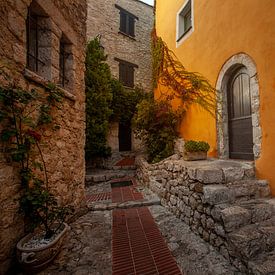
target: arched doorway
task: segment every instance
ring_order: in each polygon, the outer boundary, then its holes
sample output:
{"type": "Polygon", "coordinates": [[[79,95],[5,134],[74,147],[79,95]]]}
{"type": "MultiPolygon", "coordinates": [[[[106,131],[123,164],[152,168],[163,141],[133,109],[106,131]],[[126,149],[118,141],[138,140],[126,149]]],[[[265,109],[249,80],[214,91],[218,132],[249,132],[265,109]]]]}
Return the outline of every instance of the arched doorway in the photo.
{"type": "Polygon", "coordinates": [[[247,71],[246,67],[242,66],[243,67],[238,68],[232,72],[232,75],[228,82],[227,90],[228,108],[228,122],[229,144],[229,158],[236,159],[254,160],[253,147],[252,117],[250,82],[250,78],[247,71]]]}
{"type": "Polygon", "coordinates": [[[259,158],[261,151],[261,139],[262,137],[260,124],[259,105],[260,107],[259,89],[256,66],[251,57],[244,53],[240,53],[233,56],[225,62],[219,74],[216,85],[218,100],[217,107],[218,111],[217,120],[217,146],[220,158],[228,159],[229,158],[253,160],[259,158]]]}

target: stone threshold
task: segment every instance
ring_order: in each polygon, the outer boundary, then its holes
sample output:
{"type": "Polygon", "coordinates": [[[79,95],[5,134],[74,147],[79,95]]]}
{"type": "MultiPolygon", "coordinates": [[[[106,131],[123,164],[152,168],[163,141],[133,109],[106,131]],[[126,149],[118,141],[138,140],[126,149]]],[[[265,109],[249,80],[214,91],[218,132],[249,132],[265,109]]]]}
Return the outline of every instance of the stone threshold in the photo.
{"type": "Polygon", "coordinates": [[[89,211],[102,211],[118,209],[127,209],[140,207],[147,206],[160,205],[160,199],[156,198],[153,199],[136,201],[119,202],[115,203],[114,202],[96,203],[90,204],[87,206],[89,211]]]}

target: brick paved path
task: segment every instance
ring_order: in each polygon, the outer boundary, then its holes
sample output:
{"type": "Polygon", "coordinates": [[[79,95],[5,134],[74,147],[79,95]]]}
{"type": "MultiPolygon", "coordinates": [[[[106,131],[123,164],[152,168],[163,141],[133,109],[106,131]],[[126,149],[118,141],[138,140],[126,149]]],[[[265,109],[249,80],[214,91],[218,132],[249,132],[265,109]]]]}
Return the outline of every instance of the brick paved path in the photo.
{"type": "MultiPolygon", "coordinates": [[[[179,269],[156,224],[148,208],[145,207],[144,207],[130,209],[118,210],[113,211],[112,245],[113,261],[113,275],[123,275],[138,274],[142,275],[157,274],[170,275],[175,274],[182,274],[179,269]]],[[[134,188],[138,186],[133,178],[133,186],[120,187],[112,188],[112,202],[123,202],[133,200],[138,200],[143,199],[143,195],[134,188]]]]}
{"type": "Polygon", "coordinates": [[[142,207],[140,208],[121,210],[114,210],[113,213],[112,245],[113,259],[113,275],[140,274],[140,275],[159,274],[167,275],[178,274],[182,274],[179,269],[158,228],[148,208],[146,207],[142,207]]]}
{"type": "Polygon", "coordinates": [[[124,181],[131,181],[133,185],[129,186],[121,187],[116,187],[112,188],[112,202],[121,202],[134,201],[141,200],[143,199],[143,195],[139,192],[136,190],[137,184],[136,180],[133,178],[124,178],[122,179],[117,179],[112,181],[111,183],[114,183],[124,181]]]}

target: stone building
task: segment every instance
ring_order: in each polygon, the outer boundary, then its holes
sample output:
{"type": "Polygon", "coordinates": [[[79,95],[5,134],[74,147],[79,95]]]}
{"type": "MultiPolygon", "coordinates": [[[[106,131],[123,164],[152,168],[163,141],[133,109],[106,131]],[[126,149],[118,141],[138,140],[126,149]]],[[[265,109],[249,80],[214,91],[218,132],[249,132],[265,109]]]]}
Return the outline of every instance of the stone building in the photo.
{"type": "MultiPolygon", "coordinates": [[[[86,18],[87,8],[85,0],[78,1],[74,0],[32,0],[0,1],[0,66],[1,70],[0,81],[2,87],[11,84],[15,84],[26,90],[34,89],[42,93],[45,86],[50,82],[57,84],[64,93],[63,107],[55,116],[60,129],[53,132],[49,130],[45,131],[43,139],[47,144],[43,151],[48,171],[51,190],[63,204],[71,204],[78,208],[83,203],[85,167],[84,155],[85,127],[85,103],[84,70],[86,35],[86,18]],[[10,76],[10,80],[4,78],[2,72],[10,76]]],[[[0,211],[1,215],[0,222],[0,274],[5,274],[10,265],[14,252],[15,244],[24,233],[23,221],[22,217],[18,212],[20,189],[16,168],[7,163],[1,149],[0,156],[0,211]]]]}
{"type": "MultiPolygon", "coordinates": [[[[153,25],[153,7],[137,0],[118,0],[104,1],[88,0],[87,38],[90,40],[97,36],[101,36],[101,43],[108,57],[107,61],[111,68],[112,74],[120,80],[124,86],[131,89],[135,86],[141,86],[147,92],[151,90],[151,47],[150,43],[151,39],[151,32],[153,25]]],[[[108,143],[111,147],[113,152],[124,151],[136,151],[139,147],[139,142],[132,136],[130,125],[123,125],[119,123],[112,124],[108,138],[108,143]]]]}

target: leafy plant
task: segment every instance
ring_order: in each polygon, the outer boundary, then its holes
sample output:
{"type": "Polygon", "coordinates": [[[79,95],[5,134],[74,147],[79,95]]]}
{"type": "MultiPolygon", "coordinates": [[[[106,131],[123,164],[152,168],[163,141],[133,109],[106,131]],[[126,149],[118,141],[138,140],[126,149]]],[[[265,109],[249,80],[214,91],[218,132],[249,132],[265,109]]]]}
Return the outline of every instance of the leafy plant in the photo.
{"type": "Polygon", "coordinates": [[[138,111],[133,120],[137,136],[143,140],[146,146],[148,157],[148,161],[153,163],[158,162],[163,159],[168,157],[173,154],[174,150],[174,141],[178,136],[177,127],[183,114],[182,112],[176,111],[173,110],[169,102],[165,101],[156,101],[152,98],[150,98],[142,101],[137,107],[138,111]]]}
{"type": "Polygon", "coordinates": [[[201,151],[206,152],[210,149],[210,145],[206,142],[202,141],[198,141],[190,140],[185,142],[184,147],[187,152],[196,152],[201,151]]]}
{"type": "Polygon", "coordinates": [[[86,60],[86,73],[85,77],[86,91],[86,159],[91,159],[94,157],[108,157],[111,153],[111,148],[107,144],[107,137],[110,123],[115,122],[128,123],[132,118],[137,109],[136,107],[139,102],[146,96],[142,88],[136,87],[133,89],[127,89],[116,79],[111,75],[110,68],[106,61],[107,57],[104,53],[104,51],[100,45],[100,38],[98,37],[88,42],[86,60]]]}
{"type": "Polygon", "coordinates": [[[132,119],[134,115],[137,111],[137,107],[138,103],[139,103],[148,96],[148,94],[144,92],[142,88],[137,86],[133,89],[128,89],[121,84],[118,80],[114,79],[112,79],[111,84],[112,88],[113,98],[111,106],[113,113],[111,117],[110,121],[116,121],[122,123],[126,123],[132,120],[132,119]]]}
{"type": "Polygon", "coordinates": [[[7,158],[11,162],[15,162],[20,164],[20,169],[19,173],[22,187],[22,195],[20,201],[20,208],[23,212],[27,221],[26,230],[32,230],[40,225],[44,227],[45,233],[45,238],[50,238],[62,224],[67,214],[71,212],[72,208],[58,206],[57,199],[49,192],[49,184],[46,165],[40,144],[42,140],[42,134],[46,125],[51,126],[55,129],[58,125],[52,125],[53,121],[52,112],[54,108],[59,110],[62,100],[63,94],[53,86],[49,85],[45,90],[45,94],[39,93],[35,90],[27,91],[16,87],[4,88],[0,88],[0,101],[1,109],[0,113],[1,131],[1,140],[4,145],[4,152],[7,158]],[[52,228],[55,223],[55,229],[52,228]]]}

